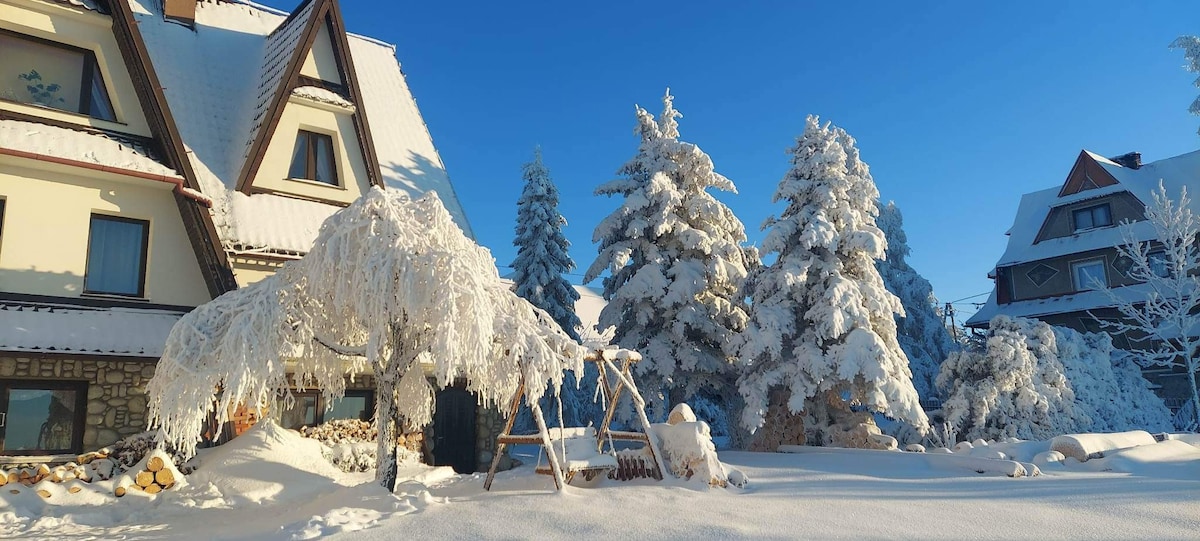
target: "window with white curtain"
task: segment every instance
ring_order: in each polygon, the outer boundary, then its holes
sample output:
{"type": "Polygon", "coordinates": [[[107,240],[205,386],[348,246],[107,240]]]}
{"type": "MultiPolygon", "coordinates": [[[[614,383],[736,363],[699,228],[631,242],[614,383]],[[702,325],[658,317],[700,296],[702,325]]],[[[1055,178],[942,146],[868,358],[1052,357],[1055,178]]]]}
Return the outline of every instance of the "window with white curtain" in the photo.
{"type": "Polygon", "coordinates": [[[144,293],[149,227],[149,221],[93,214],[91,221],[84,292],[144,297],[144,293]]]}

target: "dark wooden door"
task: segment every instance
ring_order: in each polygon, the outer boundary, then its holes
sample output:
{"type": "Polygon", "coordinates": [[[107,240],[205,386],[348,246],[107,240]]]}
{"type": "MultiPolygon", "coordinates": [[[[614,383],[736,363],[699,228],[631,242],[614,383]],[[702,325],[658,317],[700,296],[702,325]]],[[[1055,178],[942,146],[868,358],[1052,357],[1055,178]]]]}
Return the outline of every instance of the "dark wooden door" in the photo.
{"type": "Polygon", "coordinates": [[[465,474],[476,472],[476,399],[472,394],[460,387],[450,387],[437,392],[433,424],[434,432],[434,444],[432,452],[434,465],[443,466],[452,466],[456,472],[465,474]]]}

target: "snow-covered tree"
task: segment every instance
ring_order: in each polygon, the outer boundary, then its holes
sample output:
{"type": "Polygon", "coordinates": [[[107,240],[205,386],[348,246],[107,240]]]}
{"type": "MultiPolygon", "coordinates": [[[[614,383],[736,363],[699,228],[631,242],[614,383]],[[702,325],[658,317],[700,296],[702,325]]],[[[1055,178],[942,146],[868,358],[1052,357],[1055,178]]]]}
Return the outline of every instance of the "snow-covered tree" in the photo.
{"type": "Polygon", "coordinates": [[[524,188],[517,204],[516,236],[513,244],[519,249],[512,266],[517,295],[549,313],[568,335],[577,340],[579,336],[576,329],[581,324],[573,306],[580,295],[562,275],[576,268],[568,253],[569,243],[561,231],[566,222],[558,210],[558,191],[543,163],[541,149],[537,147],[533,161],[523,165],[524,188]]]}
{"type": "Polygon", "coordinates": [[[890,202],[881,208],[876,223],[883,233],[887,242],[886,257],[875,264],[887,289],[900,299],[904,314],[896,317],[898,341],[909,361],[914,386],[921,397],[930,397],[936,395],[934,383],[941,363],[957,348],[944,323],[931,284],[906,262],[906,258],[910,251],[903,225],[903,216],[894,202],[890,202]]]}
{"type": "Polygon", "coordinates": [[[396,437],[398,429],[418,430],[432,421],[434,391],[427,374],[442,388],[462,378],[484,404],[503,404],[512,398],[523,376],[529,404],[561,386],[565,368],[580,373],[584,349],[561,330],[548,314],[516,296],[499,277],[490,253],[463,235],[434,193],[411,202],[402,193],[376,188],[325,221],[311,251],[300,260],[285,264],[276,274],[250,286],[227,293],[185,315],[173,328],[148,389],[151,425],[161,429],[160,438],[189,456],[194,452],[201,429],[211,411],[223,423],[234,406],[268,404],[279,394],[291,401],[290,387],[321,389],[328,404],[344,394],[346,378],[367,370],[376,382],[377,481],[392,490],[396,479],[396,437]]]}
{"type": "Polygon", "coordinates": [[[991,321],[985,350],[953,352],[942,365],[936,383],[945,398],[942,410],[944,417],[960,437],[968,440],[1013,437],[1025,439],[1048,439],[1057,435],[1077,432],[1090,426],[1093,421],[1075,408],[1075,395],[1064,373],[1064,368],[1058,357],[1055,333],[1050,325],[1034,320],[998,316],[991,321]]]}
{"type": "Polygon", "coordinates": [[[809,116],[803,133],[790,151],[792,167],[778,185],[772,201],[787,203],[783,213],[764,222],[763,251],[779,255],[774,263],[755,272],[747,282],[746,292],[751,299],[749,328],[731,342],[731,350],[748,365],[738,387],[746,402],[741,422],[747,429],[767,434],[788,432],[790,436],[773,439],[777,443],[833,443],[831,421],[841,424],[850,417],[850,406],[859,406],[910,423],[924,433],[929,424],[918,402],[905,354],[897,341],[894,315],[903,311],[899,299],[886,289],[874,263],[884,256],[885,238],[875,222],[878,193],[866,164],[861,161],[854,140],[841,129],[819,124],[816,116],[809,116]],[[799,420],[803,423],[804,436],[785,426],[799,420]],[[799,436],[803,441],[786,441],[799,436]]]}
{"type": "Polygon", "coordinates": [[[1156,242],[1140,241],[1133,222],[1121,223],[1122,243],[1117,248],[1119,255],[1130,260],[1131,264],[1126,274],[1132,280],[1146,284],[1150,290],[1144,298],[1131,298],[1115,288],[1101,287],[1124,318],[1099,321],[1114,332],[1126,335],[1133,344],[1145,344],[1130,351],[1142,365],[1182,370],[1189,385],[1193,411],[1200,412],[1200,393],[1197,389],[1197,378],[1200,374],[1200,291],[1200,247],[1196,240],[1200,232],[1200,221],[1190,208],[1190,200],[1184,187],[1177,202],[1171,200],[1161,182],[1145,212],[1146,219],[1155,232],[1156,242]]]}
{"type": "Polygon", "coordinates": [[[1064,374],[1075,395],[1075,410],[1092,420],[1090,426],[1080,426],[1079,429],[1094,432],[1118,432],[1132,430],[1145,430],[1155,432],[1169,431],[1173,428],[1171,414],[1161,399],[1153,393],[1148,382],[1127,352],[1113,348],[1111,336],[1100,333],[1081,333],[1072,329],[1054,326],[1056,354],[1064,369],[1064,374]]]}
{"type": "Polygon", "coordinates": [[[615,326],[614,344],[642,352],[644,360],[635,369],[639,387],[652,400],[659,415],[665,413],[664,397],[655,397],[659,389],[667,390],[673,404],[705,389],[733,400],[731,358],[723,352],[723,345],[745,326],[746,316],[738,290],[756,253],[741,246],[746,239],[744,227],[730,209],[710,194],[709,189],[736,192],[733,182],[714,171],[713,161],[694,144],[679,140],[678,113],[668,90],[662,115],[657,119],[639,106],[636,110],[641,141],[637,154],[617,172],[621,177],[597,187],[596,195],[623,196],[625,202],[596,227],[592,241],[599,243],[599,254],[587,271],[584,281],[591,281],[607,270],[612,274],[604,279],[604,296],[608,303],[599,316],[599,327],[615,326]]]}
{"type": "MultiPolygon", "coordinates": [[[[1189,72],[1200,73],[1200,37],[1190,36],[1182,36],[1173,41],[1170,46],[1172,48],[1182,49],[1184,52],[1186,63],[1183,68],[1189,72]]],[[[1200,96],[1189,106],[1189,112],[1195,115],[1200,115],[1200,96]]],[[[1194,82],[1195,86],[1200,87],[1200,76],[1194,82]]]]}

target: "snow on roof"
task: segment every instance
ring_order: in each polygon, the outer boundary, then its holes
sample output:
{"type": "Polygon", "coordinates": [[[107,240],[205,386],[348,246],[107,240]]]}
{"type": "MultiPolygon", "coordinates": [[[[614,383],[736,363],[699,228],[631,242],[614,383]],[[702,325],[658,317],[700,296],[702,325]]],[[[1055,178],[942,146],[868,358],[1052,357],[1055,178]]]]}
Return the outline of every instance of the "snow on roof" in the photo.
{"type": "Polygon", "coordinates": [[[0,327],[0,351],[10,351],[55,353],[82,353],[140,357],[160,357],[170,330],[184,313],[175,311],[121,308],[97,308],[14,301],[0,301],[0,317],[5,321],[0,327]]]}
{"type": "Polygon", "coordinates": [[[266,37],[264,53],[261,58],[260,78],[252,116],[252,124],[245,146],[243,158],[248,154],[263,124],[267,112],[280,85],[289,61],[300,43],[300,39],[312,13],[315,2],[310,0],[304,3],[294,15],[286,19],[266,37]]]}
{"type": "Polygon", "coordinates": [[[330,91],[323,88],[312,86],[300,86],[292,90],[291,95],[301,97],[323,103],[339,106],[353,111],[354,105],[348,100],[336,92],[330,91]]]}
{"type": "MultiPolygon", "coordinates": [[[[1051,209],[1057,207],[1121,192],[1128,192],[1144,203],[1152,201],[1151,195],[1161,181],[1170,197],[1178,198],[1182,186],[1188,186],[1194,194],[1200,191],[1200,150],[1146,164],[1137,169],[1128,168],[1088,151],[1084,151],[1117,180],[1118,184],[1058,197],[1061,185],[1023,195],[1012,227],[1009,231],[1008,246],[996,266],[1005,266],[1118,245],[1122,242],[1120,227],[1100,228],[1081,232],[1076,235],[1033,243],[1051,209]]],[[[1153,229],[1145,221],[1134,225],[1135,234],[1140,241],[1153,239],[1153,229]]]]}
{"type": "Polygon", "coordinates": [[[586,329],[594,329],[599,323],[599,319],[600,313],[607,304],[602,295],[602,291],[581,285],[573,285],[573,288],[579,293],[580,297],[575,303],[575,313],[579,317],[582,327],[586,329]]]}
{"type": "MultiPolygon", "coordinates": [[[[308,19],[307,10],[279,29],[286,16],[249,2],[198,3],[194,30],[163,21],[158,1],[132,0],[134,11],[170,108],[204,192],[214,199],[214,221],[227,249],[251,239],[278,241],[287,245],[258,247],[294,252],[301,243],[306,253],[317,231],[307,221],[320,214],[313,205],[325,207],[326,216],[339,208],[319,203],[289,204],[277,201],[250,204],[233,194],[246,156],[247,143],[261,116],[264,100],[270,100],[289,53],[296,47],[294,36],[308,19]],[[301,217],[273,212],[304,207],[301,217]],[[301,223],[300,230],[285,234],[283,230],[301,223]],[[268,214],[249,212],[251,208],[268,214]]],[[[367,114],[383,178],[389,187],[405,190],[415,197],[434,190],[461,228],[473,238],[468,222],[398,64],[392,46],[351,34],[348,39],[362,95],[359,107],[367,114]]],[[[248,198],[282,199],[277,196],[257,194],[248,198]]]]}
{"type": "Polygon", "coordinates": [[[341,208],[326,204],[266,194],[247,196],[239,192],[232,192],[229,201],[232,218],[228,232],[230,243],[239,249],[256,249],[261,248],[295,254],[307,253],[311,247],[322,223],[341,208]]]}
{"type": "MultiPolygon", "coordinates": [[[[1084,311],[1116,306],[1105,292],[1100,290],[1092,290],[1067,295],[1038,299],[1018,301],[998,306],[994,290],[981,309],[968,319],[965,326],[986,326],[991,319],[998,315],[1032,318],[1049,315],[1084,311]]],[[[1116,288],[1112,291],[1120,298],[1127,301],[1145,299],[1152,289],[1148,284],[1137,284],[1131,286],[1116,288]]]]}
{"type": "Polygon", "coordinates": [[[0,119],[0,147],[23,152],[103,165],[116,168],[174,177],[178,177],[175,171],[153,159],[142,150],[127,142],[109,138],[103,135],[24,121],[0,119]]]}
{"type": "Polygon", "coordinates": [[[69,4],[74,6],[101,13],[107,13],[106,9],[102,8],[95,0],[53,0],[56,2],[62,4],[69,4]]]}

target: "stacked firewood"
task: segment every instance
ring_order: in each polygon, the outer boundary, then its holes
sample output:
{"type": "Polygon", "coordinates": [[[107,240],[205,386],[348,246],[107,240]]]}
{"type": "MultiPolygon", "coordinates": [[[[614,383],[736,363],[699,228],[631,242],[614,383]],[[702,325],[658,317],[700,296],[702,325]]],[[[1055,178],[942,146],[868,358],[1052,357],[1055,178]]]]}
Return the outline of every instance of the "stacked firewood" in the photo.
{"type": "MultiPolygon", "coordinates": [[[[0,469],[0,486],[13,485],[8,491],[13,494],[21,493],[19,487],[31,487],[43,481],[58,483],[79,479],[88,482],[91,478],[91,474],[87,468],[74,463],[51,467],[45,464],[29,467],[21,467],[10,469],[0,469]]],[[[37,492],[44,497],[49,497],[50,493],[42,489],[37,492]]],[[[68,492],[75,493],[81,489],[77,486],[72,486],[68,492]]]]}
{"type": "Polygon", "coordinates": [[[300,434],[305,437],[315,439],[331,446],[340,443],[369,442],[377,440],[377,431],[371,422],[352,419],[350,420],[334,420],[312,427],[301,427],[300,434]]]}
{"type": "Polygon", "coordinates": [[[175,466],[168,454],[157,448],[148,452],[142,461],[134,465],[115,483],[114,494],[118,497],[122,497],[130,491],[141,491],[151,495],[171,488],[184,476],[175,466]]]}

